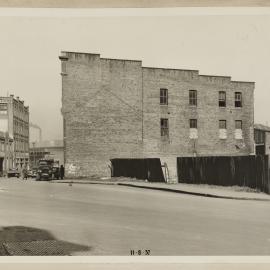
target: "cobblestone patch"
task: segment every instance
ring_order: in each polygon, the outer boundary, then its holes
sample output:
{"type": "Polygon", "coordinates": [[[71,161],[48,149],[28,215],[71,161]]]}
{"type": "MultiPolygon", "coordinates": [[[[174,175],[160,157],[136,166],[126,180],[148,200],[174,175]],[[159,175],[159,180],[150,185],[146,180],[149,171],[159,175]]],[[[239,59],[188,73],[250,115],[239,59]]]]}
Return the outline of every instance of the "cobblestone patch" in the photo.
{"type": "Polygon", "coordinates": [[[3,245],[8,255],[15,256],[51,256],[70,255],[74,252],[79,251],[77,250],[83,251],[87,251],[88,247],[83,246],[63,241],[53,240],[47,240],[43,241],[20,242],[11,242],[3,243],[3,245]]]}

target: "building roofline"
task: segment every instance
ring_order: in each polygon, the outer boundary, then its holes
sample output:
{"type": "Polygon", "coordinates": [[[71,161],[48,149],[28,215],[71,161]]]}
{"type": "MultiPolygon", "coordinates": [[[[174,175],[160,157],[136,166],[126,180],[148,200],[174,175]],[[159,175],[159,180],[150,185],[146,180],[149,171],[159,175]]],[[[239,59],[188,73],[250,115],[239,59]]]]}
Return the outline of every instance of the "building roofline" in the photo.
{"type": "Polygon", "coordinates": [[[70,53],[79,54],[94,55],[101,55],[98,53],[90,53],[82,52],[68,51],[61,51],[61,53],[70,53]]]}
{"type": "Polygon", "coordinates": [[[142,63],[142,60],[138,60],[128,59],[122,59],[110,58],[106,58],[102,57],[99,59],[103,60],[107,60],[120,61],[125,61],[138,62],[142,63]]]}
{"type": "Polygon", "coordinates": [[[208,77],[221,78],[230,79],[231,81],[231,76],[227,76],[217,75],[213,75],[199,74],[200,77],[208,77]]]}
{"type": "Polygon", "coordinates": [[[230,82],[235,83],[242,83],[255,84],[255,82],[251,81],[236,81],[234,80],[230,82]]]}
{"type": "Polygon", "coordinates": [[[261,124],[255,123],[254,125],[254,129],[259,130],[270,132],[270,126],[268,126],[261,124]]]}
{"type": "Polygon", "coordinates": [[[150,67],[142,66],[143,69],[158,69],[167,70],[182,71],[187,71],[199,73],[199,70],[185,69],[168,68],[156,67],[150,67]]]}
{"type": "MultiPolygon", "coordinates": [[[[231,76],[213,75],[211,75],[199,74],[199,70],[187,69],[168,68],[162,67],[152,67],[142,66],[142,69],[149,69],[166,70],[171,71],[169,70],[176,71],[185,71],[189,72],[198,73],[199,78],[200,77],[219,78],[229,79],[231,83],[240,83],[255,84],[255,82],[251,81],[237,81],[231,80],[231,76]]],[[[100,57],[100,54],[96,53],[77,52],[69,51],[61,51],[62,56],[59,56],[59,59],[63,60],[67,60],[68,58],[69,57],[64,55],[65,53],[91,55],[99,56],[101,60],[105,60],[122,61],[138,62],[140,63],[144,62],[142,60],[124,59],[100,57]]]]}

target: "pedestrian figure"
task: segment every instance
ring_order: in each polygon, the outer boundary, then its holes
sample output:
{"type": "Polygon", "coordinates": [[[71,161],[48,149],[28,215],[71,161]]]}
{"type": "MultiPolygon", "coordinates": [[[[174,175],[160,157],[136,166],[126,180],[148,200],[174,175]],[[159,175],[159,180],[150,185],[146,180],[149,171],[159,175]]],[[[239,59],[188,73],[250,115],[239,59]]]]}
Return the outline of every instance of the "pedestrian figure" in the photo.
{"type": "Polygon", "coordinates": [[[26,181],[28,176],[27,173],[27,169],[24,167],[22,171],[23,180],[26,179],[26,181]]]}
{"type": "Polygon", "coordinates": [[[60,179],[63,180],[64,176],[64,167],[62,164],[60,167],[60,179]]]}

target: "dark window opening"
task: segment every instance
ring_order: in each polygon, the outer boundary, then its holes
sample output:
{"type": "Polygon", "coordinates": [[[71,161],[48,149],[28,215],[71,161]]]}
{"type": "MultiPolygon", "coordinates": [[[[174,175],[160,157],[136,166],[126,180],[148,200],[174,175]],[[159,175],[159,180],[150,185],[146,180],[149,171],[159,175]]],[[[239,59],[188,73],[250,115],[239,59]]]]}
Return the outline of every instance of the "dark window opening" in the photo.
{"type": "Polygon", "coordinates": [[[189,90],[189,105],[196,106],[197,106],[197,90],[189,90]]]}
{"type": "Polygon", "coordinates": [[[220,91],[219,94],[219,107],[226,107],[226,92],[222,91],[220,91]]]}
{"type": "Polygon", "coordinates": [[[160,120],[161,132],[161,136],[163,137],[167,137],[169,136],[169,132],[168,119],[162,118],[160,120]]]}
{"type": "Polygon", "coordinates": [[[240,92],[235,92],[235,107],[242,107],[242,93],[240,92]]]}
{"type": "Polygon", "coordinates": [[[194,128],[197,129],[197,119],[190,119],[190,128],[194,128]]]}
{"type": "Polygon", "coordinates": [[[160,105],[168,105],[168,89],[166,89],[162,88],[161,90],[160,88],[160,105]]]}

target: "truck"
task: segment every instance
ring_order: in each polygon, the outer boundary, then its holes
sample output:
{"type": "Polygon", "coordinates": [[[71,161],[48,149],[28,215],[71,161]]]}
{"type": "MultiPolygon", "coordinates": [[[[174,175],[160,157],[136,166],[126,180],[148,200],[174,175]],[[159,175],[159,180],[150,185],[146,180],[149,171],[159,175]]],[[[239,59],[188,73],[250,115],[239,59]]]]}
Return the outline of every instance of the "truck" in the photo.
{"type": "Polygon", "coordinates": [[[60,170],[59,167],[59,161],[55,161],[54,159],[40,159],[38,163],[36,178],[37,181],[42,180],[48,180],[59,179],[60,170]]]}

